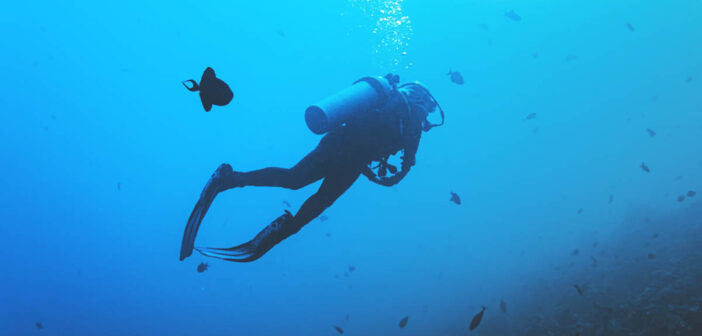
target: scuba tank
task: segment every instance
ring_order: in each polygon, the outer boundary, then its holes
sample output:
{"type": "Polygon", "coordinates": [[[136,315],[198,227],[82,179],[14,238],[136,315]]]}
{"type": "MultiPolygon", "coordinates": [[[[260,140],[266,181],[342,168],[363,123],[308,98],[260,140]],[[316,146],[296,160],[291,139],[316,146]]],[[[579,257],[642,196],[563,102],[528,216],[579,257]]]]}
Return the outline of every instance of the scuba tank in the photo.
{"type": "Polygon", "coordinates": [[[368,111],[375,106],[379,106],[387,100],[389,95],[395,88],[394,77],[387,78],[383,77],[364,77],[353,83],[353,85],[319,102],[308,107],[305,112],[305,118],[308,128],[316,134],[323,134],[341,125],[352,118],[354,114],[368,111]]]}

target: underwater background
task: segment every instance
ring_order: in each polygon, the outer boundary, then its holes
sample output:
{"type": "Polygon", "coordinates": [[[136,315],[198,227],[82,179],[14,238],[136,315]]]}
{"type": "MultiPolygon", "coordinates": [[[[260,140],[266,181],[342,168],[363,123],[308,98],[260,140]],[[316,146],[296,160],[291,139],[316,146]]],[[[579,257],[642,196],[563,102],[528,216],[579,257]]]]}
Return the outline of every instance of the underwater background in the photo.
{"type": "MultiPolygon", "coordinates": [[[[5,2],[0,13],[0,186],[0,268],[0,335],[337,335],[336,325],[350,335],[702,335],[702,209],[697,191],[702,191],[702,2],[694,0],[648,1],[518,1],[320,0],[314,1],[58,1],[5,2]],[[398,73],[402,82],[419,81],[430,89],[446,113],[446,124],[423,135],[414,169],[397,187],[383,188],[362,178],[319,218],[254,262],[243,264],[205,258],[197,253],[182,262],[177,259],[185,222],[208,176],[223,161],[243,171],[272,166],[291,167],[321,140],[305,127],[304,108],[349,86],[355,79],[398,73]],[[205,113],[196,95],[185,90],[180,81],[198,77],[206,67],[213,67],[235,92],[232,103],[205,113]],[[471,332],[468,325],[483,306],[487,307],[481,324],[471,332]],[[448,71],[460,71],[466,83],[452,83],[448,71]],[[451,191],[461,196],[462,204],[449,203],[451,191]],[[196,272],[199,262],[210,262],[207,272],[196,272]],[[404,329],[397,323],[408,315],[404,329]]],[[[293,212],[318,188],[318,183],[296,191],[273,188],[243,188],[219,194],[203,223],[196,245],[231,246],[248,240],[290,205],[293,212]]]]}

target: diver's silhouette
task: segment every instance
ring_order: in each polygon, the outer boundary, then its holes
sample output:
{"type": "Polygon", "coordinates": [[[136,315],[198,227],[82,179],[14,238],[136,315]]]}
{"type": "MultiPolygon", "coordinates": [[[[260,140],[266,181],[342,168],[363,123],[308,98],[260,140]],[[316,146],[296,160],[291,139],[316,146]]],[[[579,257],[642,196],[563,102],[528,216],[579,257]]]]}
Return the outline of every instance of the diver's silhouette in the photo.
{"type": "Polygon", "coordinates": [[[216,76],[214,70],[209,67],[203,72],[200,83],[200,85],[192,79],[181,82],[190,91],[195,92],[199,91],[202,104],[206,112],[210,111],[213,105],[223,106],[229,103],[233,97],[233,93],[227,84],[216,76]],[[186,85],[188,82],[191,86],[186,85]]]}
{"type": "Polygon", "coordinates": [[[443,124],[444,112],[426,88],[414,82],[398,86],[399,76],[390,74],[384,77],[360,79],[352,86],[308,108],[306,112],[306,121],[312,131],[319,134],[326,133],[316,148],[292,168],[269,168],[248,172],[236,172],[227,164],[222,164],[211,176],[191,214],[186,227],[182,243],[180,257],[181,261],[191,255],[196,234],[206,212],[218,193],[232,188],[248,186],[268,186],[281,187],[295,190],[323,179],[321,186],[317,192],[307,199],[295,215],[287,211],[265,228],[250,241],[230,248],[194,248],[204,255],[230,261],[249,262],[258,259],[279,242],[297,232],[305,225],[318,216],[351,186],[361,174],[371,181],[384,186],[393,186],[404,178],[415,163],[415,158],[422,132],[443,124]],[[403,151],[402,163],[399,171],[387,162],[388,158],[401,150],[403,151]],[[438,107],[442,120],[440,124],[431,124],[426,117],[438,107]],[[378,166],[372,167],[372,162],[379,162],[378,166]]]}

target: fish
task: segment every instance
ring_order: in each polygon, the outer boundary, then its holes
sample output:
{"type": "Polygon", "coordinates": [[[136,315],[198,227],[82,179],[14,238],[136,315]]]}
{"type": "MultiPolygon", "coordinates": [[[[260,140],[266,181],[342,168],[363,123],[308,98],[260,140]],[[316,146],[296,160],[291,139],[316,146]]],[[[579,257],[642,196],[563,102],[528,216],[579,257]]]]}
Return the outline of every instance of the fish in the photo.
{"type": "Polygon", "coordinates": [[[693,78],[692,76],[688,76],[686,80],[687,84],[688,83],[692,82],[693,78]]]}
{"type": "Polygon", "coordinates": [[[581,288],[576,284],[575,283],[574,287],[577,291],[580,296],[584,295],[583,294],[583,292],[581,288]]]}
{"type": "Polygon", "coordinates": [[[522,20],[521,16],[517,14],[514,10],[510,10],[510,11],[504,13],[505,16],[511,20],[517,22],[522,20]]]}
{"type": "Polygon", "coordinates": [[[487,30],[485,31],[489,30],[489,26],[487,24],[483,23],[482,23],[477,26],[483,30],[487,30]]]}
{"type": "Polygon", "coordinates": [[[283,204],[287,206],[287,207],[291,207],[291,205],[288,201],[284,200],[283,201],[282,200],[283,204]]]}
{"type": "Polygon", "coordinates": [[[280,29],[277,29],[276,32],[280,37],[285,38],[286,36],[285,32],[280,29]]]}
{"type": "Polygon", "coordinates": [[[181,82],[191,92],[199,92],[202,105],[206,112],[210,111],[213,105],[224,106],[231,102],[233,97],[233,93],[227,84],[216,76],[214,71],[210,66],[204,70],[199,85],[195,80],[191,79],[181,82]],[[189,87],[186,83],[190,84],[189,87]]]}
{"type": "Polygon", "coordinates": [[[121,182],[118,182],[117,185],[117,189],[121,191],[121,182]]]}
{"type": "Polygon", "coordinates": [[[572,253],[572,255],[578,255],[580,251],[578,249],[574,249],[572,253]]]}
{"type": "Polygon", "coordinates": [[[320,215],[319,218],[320,221],[324,221],[323,222],[328,220],[328,217],[325,215],[320,215]]]}
{"type": "Polygon", "coordinates": [[[507,311],[507,309],[506,302],[504,300],[501,300],[499,306],[500,310],[504,313],[508,312],[507,311]]]}
{"type": "Polygon", "coordinates": [[[625,25],[629,30],[630,31],[634,31],[635,29],[631,23],[627,22],[625,25]]]}
{"type": "Polygon", "coordinates": [[[655,259],[656,257],[657,256],[653,253],[649,253],[648,255],[648,259],[655,259]]]}
{"type": "Polygon", "coordinates": [[[685,196],[684,195],[680,195],[677,197],[677,201],[679,202],[683,202],[685,200],[685,196]]]}
{"type": "Polygon", "coordinates": [[[454,83],[460,85],[464,84],[464,80],[461,74],[457,71],[455,72],[450,69],[447,75],[450,76],[450,80],[454,83]]]}
{"type": "Polygon", "coordinates": [[[532,52],[531,55],[534,59],[538,58],[539,54],[538,52],[532,52]]]}
{"type": "Polygon", "coordinates": [[[409,316],[405,316],[400,320],[398,324],[399,328],[403,328],[407,325],[409,316]]]}
{"type": "Polygon", "coordinates": [[[652,236],[653,239],[655,239],[659,237],[659,234],[658,233],[654,233],[652,236]]]}
{"type": "Polygon", "coordinates": [[[592,246],[595,247],[597,247],[599,244],[600,243],[596,241],[594,242],[593,242],[592,246]]]}
{"type": "Polygon", "coordinates": [[[356,270],[355,266],[352,265],[348,267],[349,271],[350,272],[354,272],[356,270]]]}
{"type": "Polygon", "coordinates": [[[35,324],[38,329],[43,329],[44,327],[42,323],[43,322],[36,322],[35,324]]]}
{"type": "Polygon", "coordinates": [[[341,327],[337,326],[333,326],[334,330],[335,328],[336,330],[339,334],[344,334],[344,330],[341,327]]]}
{"type": "Polygon", "coordinates": [[[595,267],[596,267],[598,263],[597,259],[593,256],[591,256],[592,262],[592,266],[595,267]]]}
{"type": "Polygon", "coordinates": [[[536,117],[536,113],[531,113],[527,115],[523,120],[531,120],[535,118],[536,117]]]}
{"type": "Polygon", "coordinates": [[[568,54],[565,59],[567,62],[576,60],[579,57],[576,55],[572,54],[568,54]]]}
{"type": "Polygon", "coordinates": [[[688,196],[686,197],[692,197],[696,196],[696,191],[692,190],[689,190],[686,195],[688,196]]]}
{"type": "Polygon", "coordinates": [[[642,170],[646,172],[646,173],[650,173],[650,169],[643,161],[640,166],[642,170]]]}
{"type": "Polygon", "coordinates": [[[451,197],[449,201],[454,203],[458,205],[461,205],[461,199],[459,195],[452,191],[450,193],[451,197]]]}
{"type": "Polygon", "coordinates": [[[474,316],[472,320],[471,321],[469,329],[471,331],[477,328],[479,325],[485,312],[486,308],[485,306],[482,306],[482,310],[474,316]]]}
{"type": "Polygon", "coordinates": [[[201,273],[207,270],[209,266],[208,263],[204,262],[201,262],[197,267],[197,272],[201,273]]]}
{"type": "Polygon", "coordinates": [[[609,196],[609,200],[608,202],[609,204],[613,203],[614,199],[614,197],[611,193],[609,196]]]}
{"type": "Polygon", "coordinates": [[[652,137],[656,136],[657,133],[653,130],[649,128],[646,129],[646,130],[649,134],[652,137]]]}
{"type": "Polygon", "coordinates": [[[581,209],[578,209],[577,214],[579,215],[583,213],[583,208],[579,208],[581,209]]]}

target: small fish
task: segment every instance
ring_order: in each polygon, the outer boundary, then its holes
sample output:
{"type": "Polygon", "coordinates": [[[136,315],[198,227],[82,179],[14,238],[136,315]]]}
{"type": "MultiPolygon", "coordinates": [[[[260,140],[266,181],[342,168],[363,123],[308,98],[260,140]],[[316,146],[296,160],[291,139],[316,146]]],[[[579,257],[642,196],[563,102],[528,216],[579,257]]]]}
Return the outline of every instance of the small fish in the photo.
{"type": "Polygon", "coordinates": [[[611,204],[613,203],[614,199],[613,195],[611,194],[609,195],[609,199],[608,203],[611,204]]]}
{"type": "Polygon", "coordinates": [[[579,208],[581,209],[578,209],[577,214],[579,215],[583,213],[583,208],[579,208]]]}
{"type": "Polygon", "coordinates": [[[648,255],[648,259],[655,259],[656,257],[657,256],[653,253],[649,253],[648,255]]]}
{"type": "Polygon", "coordinates": [[[655,239],[659,237],[659,234],[658,233],[654,233],[652,236],[653,239],[655,239]]]}
{"type": "Polygon", "coordinates": [[[326,233],[325,236],[329,238],[333,235],[330,233],[326,233]]]}
{"type": "Polygon", "coordinates": [[[40,322],[36,322],[35,324],[38,329],[43,329],[44,327],[42,323],[40,322]]]}
{"type": "Polygon", "coordinates": [[[640,166],[642,170],[648,173],[650,173],[650,169],[643,161],[640,166]]]}
{"type": "Polygon", "coordinates": [[[485,306],[482,306],[482,310],[474,316],[470,324],[469,330],[471,330],[471,331],[477,328],[479,325],[485,312],[486,308],[485,306]]]}
{"type": "Polygon", "coordinates": [[[487,24],[483,23],[482,23],[478,25],[479,29],[480,27],[481,29],[486,31],[489,30],[489,26],[487,24]]]}
{"type": "Polygon", "coordinates": [[[510,11],[504,13],[505,16],[511,20],[516,22],[521,21],[521,16],[517,14],[514,10],[510,10],[510,11]]]}
{"type": "Polygon", "coordinates": [[[576,284],[575,283],[574,287],[577,291],[580,296],[584,295],[583,294],[583,292],[580,287],[576,284]]]}
{"type": "Polygon", "coordinates": [[[578,59],[578,56],[573,54],[568,54],[564,60],[568,62],[573,61],[578,59]]]}
{"type": "Polygon", "coordinates": [[[233,93],[227,84],[216,76],[214,71],[212,68],[208,67],[203,73],[199,84],[192,79],[181,82],[189,91],[194,92],[199,91],[202,105],[206,112],[210,112],[212,105],[223,106],[227,105],[233,99],[233,93]],[[189,87],[186,83],[190,84],[189,87]]]}
{"type": "Polygon", "coordinates": [[[320,221],[324,221],[323,222],[328,220],[328,217],[325,215],[320,215],[319,218],[320,221]]]}
{"type": "Polygon", "coordinates": [[[204,262],[202,262],[198,265],[197,270],[197,272],[201,273],[207,270],[209,266],[208,263],[204,262]]]}
{"type": "Polygon", "coordinates": [[[646,129],[646,130],[649,134],[651,137],[655,137],[657,133],[651,129],[649,128],[646,129]]]}
{"type": "Polygon", "coordinates": [[[407,325],[408,321],[408,316],[405,316],[400,320],[398,324],[399,328],[403,328],[407,325]]]}
{"type": "Polygon", "coordinates": [[[291,206],[291,204],[286,200],[281,201],[283,202],[283,204],[290,208],[291,206]]]}
{"type": "Polygon", "coordinates": [[[598,263],[597,259],[593,256],[591,256],[592,262],[592,266],[595,267],[596,267],[598,263]]]}
{"type": "Polygon", "coordinates": [[[277,29],[276,32],[280,37],[285,38],[286,36],[285,32],[279,29],[277,29]]]}
{"type": "Polygon", "coordinates": [[[117,189],[121,191],[121,182],[118,182],[117,185],[117,189]]]}
{"type": "Polygon", "coordinates": [[[460,85],[464,84],[464,80],[461,74],[457,71],[455,72],[450,69],[448,73],[446,74],[450,76],[450,80],[454,83],[460,85]]]}
{"type": "Polygon", "coordinates": [[[680,195],[677,197],[677,201],[679,202],[683,202],[685,200],[685,196],[684,195],[680,195]]]}
{"type": "Polygon", "coordinates": [[[537,52],[532,52],[531,54],[532,58],[536,59],[537,58],[539,57],[539,53],[537,52]]]}
{"type": "Polygon", "coordinates": [[[348,269],[349,271],[350,272],[354,272],[356,270],[355,266],[351,265],[351,267],[350,265],[348,269]]]}
{"type": "Polygon", "coordinates": [[[535,118],[536,117],[536,113],[531,113],[527,115],[523,120],[531,120],[535,118]]]}
{"type": "Polygon", "coordinates": [[[572,251],[572,255],[578,255],[580,251],[577,249],[575,249],[572,251]]]}
{"type": "Polygon", "coordinates": [[[600,244],[596,241],[594,242],[593,242],[592,246],[595,247],[596,247],[600,244]]]}
{"type": "Polygon", "coordinates": [[[626,26],[630,31],[634,31],[635,29],[632,24],[627,22],[625,25],[626,25],[626,26]]]}
{"type": "Polygon", "coordinates": [[[505,301],[503,300],[501,300],[499,306],[500,310],[504,313],[508,312],[507,311],[507,306],[505,301]]]}
{"type": "Polygon", "coordinates": [[[452,191],[450,193],[451,197],[449,201],[455,203],[455,204],[460,205],[461,204],[461,200],[459,195],[452,191]]]}
{"type": "Polygon", "coordinates": [[[686,80],[687,84],[688,83],[692,82],[693,78],[692,76],[688,76],[686,80]]]}
{"type": "Polygon", "coordinates": [[[334,330],[335,328],[336,330],[339,334],[343,334],[344,332],[344,331],[341,327],[337,326],[333,326],[334,330]]]}
{"type": "Polygon", "coordinates": [[[347,314],[345,318],[347,322],[348,321],[350,320],[350,314],[347,314]]]}
{"type": "Polygon", "coordinates": [[[696,192],[693,190],[689,190],[691,191],[688,191],[686,195],[688,196],[686,197],[692,197],[696,196],[696,192]]]}

